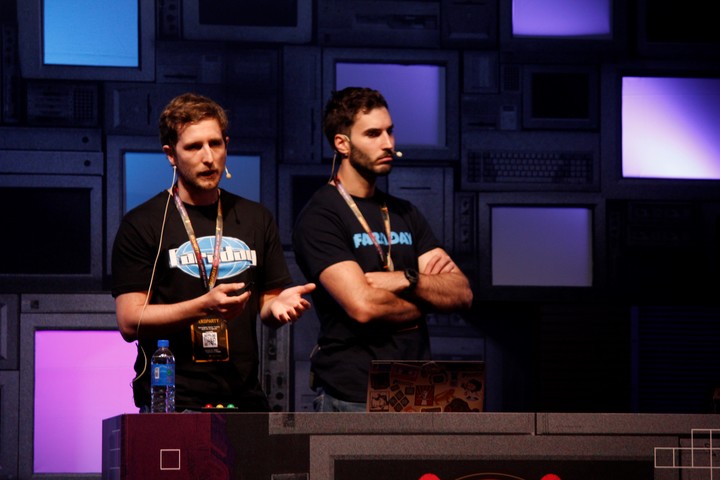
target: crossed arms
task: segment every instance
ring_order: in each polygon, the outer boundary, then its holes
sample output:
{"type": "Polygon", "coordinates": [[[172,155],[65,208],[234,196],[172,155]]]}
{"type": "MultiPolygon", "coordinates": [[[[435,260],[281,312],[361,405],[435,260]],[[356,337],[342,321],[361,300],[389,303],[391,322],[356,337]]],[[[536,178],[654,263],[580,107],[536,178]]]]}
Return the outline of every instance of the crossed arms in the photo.
{"type": "Polygon", "coordinates": [[[364,272],[355,261],[343,261],[330,266],[320,273],[319,280],[326,289],[348,314],[352,318],[361,323],[379,320],[391,322],[404,322],[419,318],[426,310],[447,311],[469,309],[473,296],[468,280],[446,252],[441,248],[436,248],[420,256],[418,260],[419,281],[413,291],[405,291],[409,284],[402,270],[390,272],[364,272]]]}

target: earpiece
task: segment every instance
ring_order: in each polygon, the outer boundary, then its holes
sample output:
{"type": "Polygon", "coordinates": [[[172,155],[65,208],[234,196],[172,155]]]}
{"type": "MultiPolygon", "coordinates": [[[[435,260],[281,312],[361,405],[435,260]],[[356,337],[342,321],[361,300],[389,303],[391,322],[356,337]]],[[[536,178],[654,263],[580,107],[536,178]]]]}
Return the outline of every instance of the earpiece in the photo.
{"type": "Polygon", "coordinates": [[[226,165],[225,169],[225,173],[226,179],[228,179],[232,178],[232,176],[229,171],[226,165]]]}
{"type": "Polygon", "coordinates": [[[349,156],[349,154],[351,147],[351,141],[349,136],[344,134],[338,134],[342,137],[347,141],[348,147],[348,151],[345,153],[337,151],[341,154],[341,156],[344,158],[349,156]]]}

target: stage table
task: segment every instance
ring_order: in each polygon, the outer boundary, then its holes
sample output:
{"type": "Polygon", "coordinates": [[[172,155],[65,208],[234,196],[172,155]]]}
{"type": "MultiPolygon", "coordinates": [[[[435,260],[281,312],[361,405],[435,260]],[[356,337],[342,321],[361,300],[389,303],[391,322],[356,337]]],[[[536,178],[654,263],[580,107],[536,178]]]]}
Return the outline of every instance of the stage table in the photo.
{"type": "Polygon", "coordinates": [[[720,415],[513,413],[277,413],[265,414],[216,412],[161,414],[127,414],[105,419],[103,423],[103,479],[152,479],[335,480],[492,480],[567,480],[710,479],[720,477],[720,415]]]}

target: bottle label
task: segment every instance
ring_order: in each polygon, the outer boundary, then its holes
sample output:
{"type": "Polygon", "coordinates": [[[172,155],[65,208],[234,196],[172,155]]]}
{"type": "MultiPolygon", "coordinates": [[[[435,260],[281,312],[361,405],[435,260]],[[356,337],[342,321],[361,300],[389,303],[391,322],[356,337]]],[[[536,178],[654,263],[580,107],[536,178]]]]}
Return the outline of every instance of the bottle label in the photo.
{"type": "Polygon", "coordinates": [[[174,386],[175,382],[175,374],[174,365],[162,364],[153,364],[151,367],[151,386],[174,386]]]}

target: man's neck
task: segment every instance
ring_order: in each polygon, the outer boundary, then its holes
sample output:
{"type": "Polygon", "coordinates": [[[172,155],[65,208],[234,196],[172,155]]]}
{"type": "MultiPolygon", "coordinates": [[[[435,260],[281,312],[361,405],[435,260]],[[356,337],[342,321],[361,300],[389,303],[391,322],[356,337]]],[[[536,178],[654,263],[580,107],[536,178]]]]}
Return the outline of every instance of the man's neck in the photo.
{"type": "Polygon", "coordinates": [[[182,182],[178,182],[178,193],[181,200],[185,203],[190,205],[201,206],[211,205],[216,202],[219,196],[219,192],[218,189],[204,191],[190,190],[185,187],[182,182]]]}
{"type": "Polygon", "coordinates": [[[374,196],[376,177],[374,176],[363,176],[347,162],[343,162],[338,170],[337,175],[346,191],[351,195],[362,198],[368,198],[374,196]]]}

